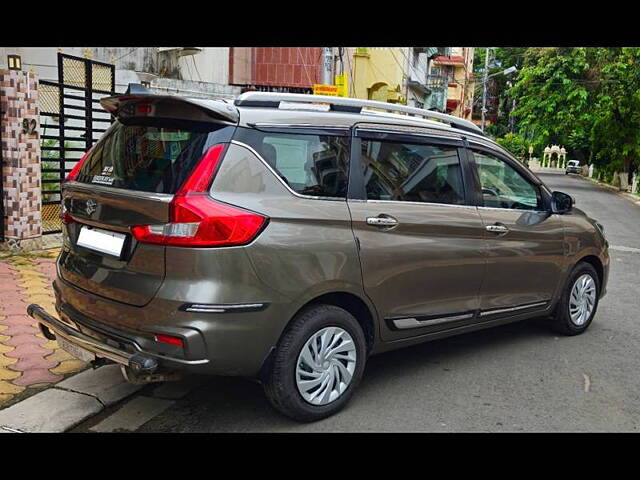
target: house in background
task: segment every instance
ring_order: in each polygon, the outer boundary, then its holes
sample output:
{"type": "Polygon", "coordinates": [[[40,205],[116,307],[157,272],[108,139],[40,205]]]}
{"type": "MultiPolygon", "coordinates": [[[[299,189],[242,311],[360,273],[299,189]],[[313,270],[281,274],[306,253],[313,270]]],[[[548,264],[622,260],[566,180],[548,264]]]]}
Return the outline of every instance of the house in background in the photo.
{"type": "Polygon", "coordinates": [[[446,54],[436,57],[433,61],[434,67],[431,72],[444,76],[447,80],[446,112],[459,117],[471,120],[475,83],[473,72],[473,65],[474,47],[450,47],[446,54]]]}
{"type": "Polygon", "coordinates": [[[349,97],[395,103],[406,103],[405,74],[407,62],[405,53],[403,48],[357,47],[347,49],[347,54],[344,69],[347,75],[349,97]]]}
{"type": "Polygon", "coordinates": [[[473,99],[474,84],[473,69],[473,48],[459,47],[411,47],[395,48],[373,47],[347,48],[347,60],[344,69],[348,77],[350,97],[368,99],[400,104],[449,113],[464,118],[470,118],[473,99]]]}
{"type": "Polygon", "coordinates": [[[47,47],[1,47],[0,52],[0,68],[7,68],[7,55],[19,55],[24,69],[38,74],[39,79],[57,81],[58,75],[57,52],[86,58],[115,65],[115,90],[119,93],[126,91],[129,83],[142,83],[158,93],[180,94],[205,98],[233,98],[240,93],[240,88],[229,85],[228,79],[229,55],[229,47],[47,47]]]}
{"type": "Polygon", "coordinates": [[[444,112],[446,107],[447,83],[447,78],[434,67],[434,59],[440,56],[448,54],[449,47],[410,47],[413,62],[409,65],[408,84],[409,99],[408,105],[435,111],[444,112]]]}
{"type": "MultiPolygon", "coordinates": [[[[57,52],[115,64],[116,93],[123,93],[130,83],[142,83],[155,92],[206,98],[234,98],[245,90],[303,93],[312,93],[314,84],[321,83],[322,47],[79,47],[21,47],[17,48],[0,48],[0,67],[6,66],[8,54],[20,55],[25,69],[34,70],[42,80],[56,80],[58,73],[57,52]]],[[[348,96],[401,104],[450,113],[465,118],[470,118],[473,95],[473,48],[457,47],[335,47],[334,52],[334,73],[345,73],[348,96]]]]}
{"type": "Polygon", "coordinates": [[[312,93],[314,84],[320,83],[320,72],[322,65],[322,47],[230,47],[228,63],[228,81],[230,85],[241,87],[241,91],[250,90],[295,93],[312,93]]]}

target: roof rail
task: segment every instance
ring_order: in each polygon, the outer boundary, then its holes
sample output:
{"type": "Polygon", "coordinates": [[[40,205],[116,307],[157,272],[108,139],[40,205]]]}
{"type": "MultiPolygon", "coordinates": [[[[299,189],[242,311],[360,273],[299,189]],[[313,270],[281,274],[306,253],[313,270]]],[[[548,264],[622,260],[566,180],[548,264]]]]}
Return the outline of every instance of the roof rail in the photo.
{"type": "Polygon", "coordinates": [[[235,106],[273,108],[279,108],[281,102],[316,103],[326,103],[330,105],[331,110],[360,113],[363,108],[374,108],[394,112],[400,112],[429,119],[434,119],[448,124],[456,128],[478,134],[484,135],[481,129],[471,122],[454,116],[438,112],[395,104],[369,100],[364,100],[353,98],[287,93],[267,92],[244,92],[235,101],[235,106]]]}

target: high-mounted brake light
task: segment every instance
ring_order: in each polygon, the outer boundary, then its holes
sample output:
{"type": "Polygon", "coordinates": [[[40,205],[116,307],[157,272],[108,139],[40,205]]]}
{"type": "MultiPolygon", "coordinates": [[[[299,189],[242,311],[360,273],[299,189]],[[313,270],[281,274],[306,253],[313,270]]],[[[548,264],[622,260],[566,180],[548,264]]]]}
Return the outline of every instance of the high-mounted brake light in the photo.
{"type": "Polygon", "coordinates": [[[207,193],[217,167],[224,151],[224,145],[215,145],[205,154],[176,194],[170,204],[170,223],[155,225],[139,225],[131,227],[132,235],[140,242],[172,246],[193,247],[212,247],[242,245],[250,242],[259,234],[268,219],[264,216],[216,201],[210,197],[207,193]]]}
{"type": "Polygon", "coordinates": [[[66,182],[75,180],[83,164],[91,151],[91,148],[90,150],[86,152],[76,164],[63,182],[63,183],[66,182]]]}
{"type": "Polygon", "coordinates": [[[144,115],[148,115],[152,113],[153,112],[153,108],[151,104],[147,103],[138,103],[135,108],[136,113],[139,114],[144,115]]]}

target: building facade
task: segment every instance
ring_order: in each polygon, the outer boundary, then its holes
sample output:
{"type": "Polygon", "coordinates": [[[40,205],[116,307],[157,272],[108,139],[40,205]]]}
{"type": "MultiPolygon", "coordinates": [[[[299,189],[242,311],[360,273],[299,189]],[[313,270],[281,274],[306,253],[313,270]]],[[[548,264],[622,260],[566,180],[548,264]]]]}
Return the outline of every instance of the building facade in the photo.
{"type": "Polygon", "coordinates": [[[312,93],[314,84],[320,83],[322,63],[322,47],[231,47],[229,50],[228,69],[229,74],[228,81],[230,85],[239,87],[243,90],[272,91],[295,93],[312,93]]]}
{"type": "Polygon", "coordinates": [[[459,117],[467,119],[471,119],[475,85],[475,79],[473,73],[473,65],[474,47],[450,47],[446,53],[448,55],[440,55],[433,60],[433,67],[432,72],[443,76],[447,78],[446,112],[459,117]]]}
{"type": "Polygon", "coordinates": [[[444,112],[446,108],[447,88],[447,78],[438,71],[434,66],[434,61],[438,56],[447,55],[448,47],[408,47],[408,54],[411,61],[408,67],[408,73],[407,77],[408,87],[408,105],[435,111],[444,112]]]}
{"type": "Polygon", "coordinates": [[[142,83],[158,93],[181,94],[205,98],[232,98],[240,94],[240,88],[229,85],[229,47],[44,47],[0,47],[0,68],[7,68],[7,55],[20,55],[24,70],[34,73],[42,80],[57,80],[58,76],[57,56],[58,52],[79,57],[83,57],[115,65],[115,89],[119,94],[125,91],[130,83],[142,83]]]}
{"type": "Polygon", "coordinates": [[[405,48],[356,47],[348,49],[345,70],[348,76],[349,92],[350,97],[394,103],[406,103],[406,82],[405,75],[407,64],[405,48]]]}

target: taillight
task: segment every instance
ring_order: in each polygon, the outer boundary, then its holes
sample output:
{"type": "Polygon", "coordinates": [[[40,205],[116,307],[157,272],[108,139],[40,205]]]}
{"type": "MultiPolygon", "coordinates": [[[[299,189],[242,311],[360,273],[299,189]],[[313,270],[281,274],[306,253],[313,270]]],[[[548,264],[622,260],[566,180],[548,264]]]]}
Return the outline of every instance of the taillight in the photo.
{"type": "Polygon", "coordinates": [[[63,224],[68,225],[74,222],[73,218],[72,217],[66,208],[64,204],[65,203],[62,203],[61,208],[61,212],[60,217],[63,224]]]}
{"type": "Polygon", "coordinates": [[[216,201],[207,195],[207,191],[212,181],[214,172],[224,151],[224,145],[216,145],[206,153],[170,203],[170,223],[157,225],[139,225],[130,227],[133,236],[140,242],[173,246],[194,247],[212,247],[242,245],[250,242],[258,235],[267,221],[264,216],[216,201]]]}
{"type": "MultiPolygon", "coordinates": [[[[62,183],[75,180],[86,159],[91,151],[91,149],[85,153],[72,169],[68,175],[63,181],[62,183]]],[[[73,223],[74,221],[72,217],[65,207],[63,202],[61,208],[60,217],[63,224],[67,225],[73,223]]]]}
{"type": "Polygon", "coordinates": [[[185,195],[192,193],[203,193],[207,191],[213,179],[214,172],[221,158],[224,151],[224,145],[220,144],[214,146],[208,150],[198,163],[191,174],[177,192],[176,196],[185,195]]]}

